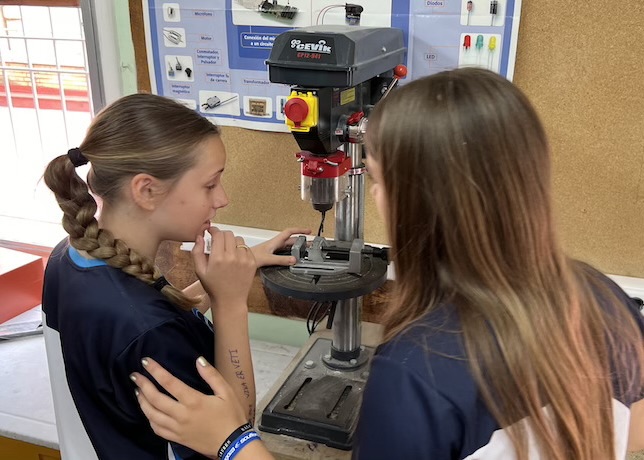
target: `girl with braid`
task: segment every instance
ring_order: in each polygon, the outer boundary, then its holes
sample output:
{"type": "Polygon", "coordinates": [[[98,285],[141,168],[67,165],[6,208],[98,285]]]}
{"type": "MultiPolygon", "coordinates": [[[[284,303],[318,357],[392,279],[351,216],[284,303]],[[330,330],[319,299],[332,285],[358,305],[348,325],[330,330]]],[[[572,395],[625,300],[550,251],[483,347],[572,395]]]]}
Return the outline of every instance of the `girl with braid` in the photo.
{"type": "Polygon", "coordinates": [[[240,237],[210,226],[218,210],[229,203],[221,181],[227,156],[217,127],[199,114],[169,99],[149,94],[136,94],[119,99],[95,117],[81,146],[49,162],[44,177],[63,211],[63,227],[70,235],[53,250],[46,269],[43,299],[44,331],[62,454],[66,460],[122,460],[197,459],[206,457],[180,445],[167,442],[152,431],[136,400],[130,375],[133,369],[143,370],[141,359],[153,354],[161,364],[196,389],[213,394],[192,364],[200,355],[216,366],[230,384],[248,420],[255,417],[255,388],[249,343],[247,297],[257,266],[295,263],[291,258],[272,254],[290,243],[292,233],[309,233],[303,229],[287,229],[260,246],[249,248],[240,237]],[[156,251],[163,240],[195,241],[192,256],[199,281],[182,291],[172,286],[154,265],[156,251]],[[86,183],[77,175],[76,168],[89,162],[90,167],[86,183]],[[204,234],[210,232],[212,241],[210,257],[204,253],[204,234]],[[214,325],[202,315],[210,307],[214,325]]]}
{"type": "MultiPolygon", "coordinates": [[[[413,81],[387,95],[370,114],[366,136],[367,164],[372,180],[372,195],[387,228],[397,281],[384,320],[384,338],[371,364],[353,448],[354,460],[624,460],[627,451],[644,450],[644,322],[635,303],[616,284],[598,271],[563,254],[555,228],[551,198],[549,146],[542,124],[527,98],[513,84],[492,72],[465,67],[413,81]]],[[[195,364],[218,396],[206,396],[187,386],[150,359],[145,369],[176,398],[164,395],[144,377],[136,372],[140,404],[157,433],[214,457],[226,439],[232,439],[235,460],[272,458],[260,441],[234,430],[245,417],[228,383],[204,360],[195,364]]]]}

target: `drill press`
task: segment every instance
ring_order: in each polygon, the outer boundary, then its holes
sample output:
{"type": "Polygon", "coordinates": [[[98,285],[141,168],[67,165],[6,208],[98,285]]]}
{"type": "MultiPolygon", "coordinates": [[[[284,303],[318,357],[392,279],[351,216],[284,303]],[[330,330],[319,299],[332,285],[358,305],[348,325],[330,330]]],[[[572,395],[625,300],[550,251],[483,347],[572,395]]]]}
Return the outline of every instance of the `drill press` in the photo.
{"type": "Polygon", "coordinates": [[[307,27],[282,33],[276,39],[267,63],[271,82],[291,85],[291,91],[284,108],[286,122],[302,150],[295,155],[301,166],[301,198],[309,201],[323,216],[335,206],[335,240],[328,240],[318,235],[310,244],[301,236],[291,250],[298,263],[290,267],[266,267],[261,270],[262,281],[268,289],[289,297],[327,304],[333,316],[331,340],[320,338],[316,340],[261,415],[260,428],[264,431],[302,438],[346,450],[350,449],[372,349],[361,345],[361,315],[362,297],[384,284],[388,264],[386,251],[364,244],[364,168],[362,143],[367,124],[367,114],[377,101],[386,95],[407,72],[402,63],[406,51],[400,29],[326,25],[307,27]]]}

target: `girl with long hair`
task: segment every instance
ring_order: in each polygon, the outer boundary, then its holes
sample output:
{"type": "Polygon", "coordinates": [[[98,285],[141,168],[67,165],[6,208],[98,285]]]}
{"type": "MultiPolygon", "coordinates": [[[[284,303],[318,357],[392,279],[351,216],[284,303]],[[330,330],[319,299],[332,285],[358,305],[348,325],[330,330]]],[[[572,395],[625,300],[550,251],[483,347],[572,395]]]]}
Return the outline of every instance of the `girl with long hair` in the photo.
{"type": "MultiPolygon", "coordinates": [[[[524,94],[509,81],[489,71],[469,68],[444,72],[410,82],[380,101],[370,115],[366,138],[367,165],[373,181],[371,192],[387,227],[396,280],[384,320],[384,338],[371,364],[353,450],[355,459],[504,459],[595,460],[624,459],[627,450],[644,449],[644,323],[635,303],[614,283],[591,266],[565,256],[558,240],[552,207],[549,145],[540,120],[524,94]]],[[[177,402],[160,393],[145,379],[138,380],[139,402],[156,432],[212,456],[242,418],[227,387],[211,367],[196,365],[218,396],[209,398],[189,389],[151,360],[147,370],[177,398],[177,402]],[[201,432],[191,429],[200,422],[201,432]]],[[[243,443],[235,459],[270,459],[260,442],[243,443]]]]}
{"type": "Polygon", "coordinates": [[[70,235],[51,253],[46,271],[43,297],[44,331],[62,456],[69,460],[114,459],[196,459],[204,456],[177,444],[170,444],[152,431],[134,396],[134,383],[128,379],[133,368],[141,368],[141,359],[152,354],[178,377],[204,392],[212,393],[191,363],[200,355],[215,365],[231,386],[246,419],[254,419],[255,389],[249,345],[247,297],[257,266],[295,263],[294,259],[272,254],[290,242],[291,233],[308,233],[302,229],[288,229],[262,245],[250,249],[241,238],[210,226],[212,218],[229,202],[221,181],[227,157],[218,128],[196,112],[172,100],[149,94],[137,94],[121,98],[96,115],[81,145],[49,162],[44,177],[63,211],[63,227],[70,235]],[[172,286],[154,265],[156,251],[163,240],[196,241],[192,255],[199,281],[182,291],[172,286]],[[211,256],[204,254],[204,232],[212,234],[211,256]],[[75,168],[90,163],[87,183],[80,178],[75,168]],[[214,326],[203,314],[209,307],[212,312],[214,326]]]}

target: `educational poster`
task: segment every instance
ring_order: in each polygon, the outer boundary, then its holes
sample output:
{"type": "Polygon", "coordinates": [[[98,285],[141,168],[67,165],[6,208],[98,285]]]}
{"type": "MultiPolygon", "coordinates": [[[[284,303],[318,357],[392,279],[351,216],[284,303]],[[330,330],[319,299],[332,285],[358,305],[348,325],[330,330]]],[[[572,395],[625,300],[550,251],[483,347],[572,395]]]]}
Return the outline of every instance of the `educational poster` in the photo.
{"type": "Polygon", "coordinates": [[[209,117],[218,124],[270,131],[287,131],[284,121],[283,108],[290,89],[287,85],[269,83],[266,63],[275,37],[286,30],[314,25],[343,24],[377,27],[395,27],[403,30],[407,54],[405,63],[409,72],[406,81],[455,67],[474,66],[486,68],[512,79],[518,34],[521,0],[356,0],[360,3],[335,3],[331,0],[180,0],[173,2],[158,0],[144,0],[144,14],[150,74],[153,92],[173,98],[209,117]]]}

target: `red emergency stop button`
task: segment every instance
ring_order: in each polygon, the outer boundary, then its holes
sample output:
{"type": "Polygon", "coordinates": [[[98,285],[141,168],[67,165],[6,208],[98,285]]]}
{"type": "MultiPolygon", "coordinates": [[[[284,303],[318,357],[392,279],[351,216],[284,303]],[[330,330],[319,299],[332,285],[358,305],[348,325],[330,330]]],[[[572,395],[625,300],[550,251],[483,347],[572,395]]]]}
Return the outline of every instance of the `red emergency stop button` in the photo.
{"type": "Polygon", "coordinates": [[[309,112],[309,108],[307,102],[300,98],[294,97],[287,101],[284,107],[284,112],[286,117],[297,125],[307,118],[309,112]]]}

